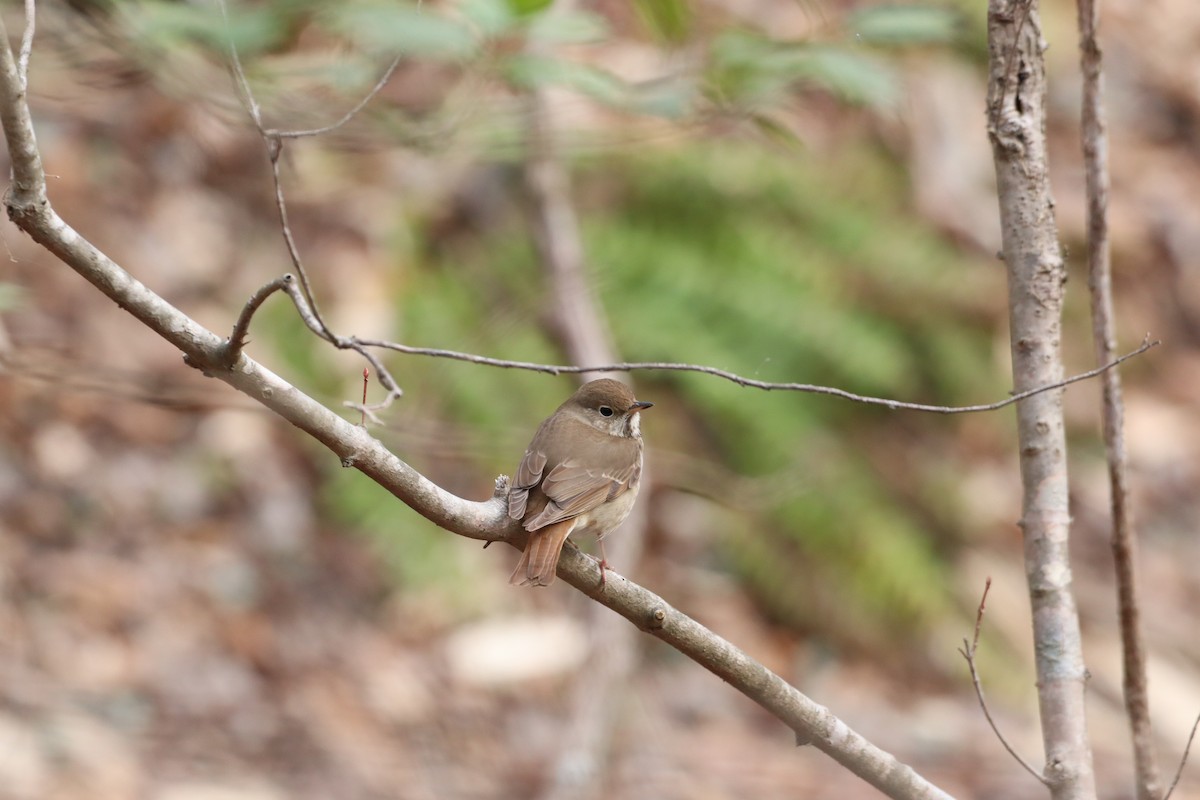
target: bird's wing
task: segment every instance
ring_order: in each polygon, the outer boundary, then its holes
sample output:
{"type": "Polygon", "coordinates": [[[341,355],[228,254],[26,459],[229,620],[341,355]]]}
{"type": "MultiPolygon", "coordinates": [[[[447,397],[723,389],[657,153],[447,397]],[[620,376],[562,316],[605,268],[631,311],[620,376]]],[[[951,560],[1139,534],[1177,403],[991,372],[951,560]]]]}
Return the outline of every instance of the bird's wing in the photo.
{"type": "Polygon", "coordinates": [[[530,491],[538,485],[541,481],[547,460],[547,455],[539,450],[531,448],[525,452],[515,475],[508,497],[508,515],[514,519],[522,519],[525,514],[530,491]]]}
{"type": "MultiPolygon", "coordinates": [[[[607,471],[587,468],[574,459],[568,459],[552,468],[542,481],[540,488],[549,501],[542,511],[524,522],[526,530],[534,530],[587,513],[601,504],[617,497],[626,491],[640,470],[640,464],[635,462],[625,468],[607,471]]],[[[512,515],[512,502],[510,498],[510,515],[512,515]]]]}

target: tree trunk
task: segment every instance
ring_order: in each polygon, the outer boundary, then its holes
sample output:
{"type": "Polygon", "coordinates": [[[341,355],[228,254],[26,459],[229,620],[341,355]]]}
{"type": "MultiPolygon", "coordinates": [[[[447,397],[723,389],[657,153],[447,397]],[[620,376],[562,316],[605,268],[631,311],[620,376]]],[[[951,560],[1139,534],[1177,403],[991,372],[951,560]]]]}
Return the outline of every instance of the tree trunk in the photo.
{"type": "MultiPolygon", "coordinates": [[[[1061,320],[1066,272],[1059,244],[1049,183],[1045,134],[1045,93],[1044,44],[1034,0],[990,0],[988,22],[989,54],[988,128],[994,156],[1002,230],[1003,255],[1008,274],[1012,367],[1016,392],[1062,379],[1061,352],[1061,320]]],[[[1020,468],[1024,491],[1021,523],[1027,577],[1032,607],[1038,692],[1046,762],[1043,772],[1055,800],[1095,798],[1095,784],[1084,709],[1086,676],[1068,554],[1070,521],[1068,475],[1061,388],[1028,398],[1017,403],[1020,468]]]]}

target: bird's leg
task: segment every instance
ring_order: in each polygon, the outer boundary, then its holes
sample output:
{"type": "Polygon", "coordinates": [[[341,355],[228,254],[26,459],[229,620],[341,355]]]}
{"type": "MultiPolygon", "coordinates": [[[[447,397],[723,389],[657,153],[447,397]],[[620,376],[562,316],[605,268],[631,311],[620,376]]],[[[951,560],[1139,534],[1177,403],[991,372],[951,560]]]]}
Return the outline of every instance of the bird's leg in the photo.
{"type": "Polygon", "coordinates": [[[606,557],[602,538],[598,538],[597,542],[600,552],[600,559],[599,563],[600,571],[600,577],[599,586],[602,592],[606,589],[606,577],[605,572],[608,568],[608,565],[606,557]]]}

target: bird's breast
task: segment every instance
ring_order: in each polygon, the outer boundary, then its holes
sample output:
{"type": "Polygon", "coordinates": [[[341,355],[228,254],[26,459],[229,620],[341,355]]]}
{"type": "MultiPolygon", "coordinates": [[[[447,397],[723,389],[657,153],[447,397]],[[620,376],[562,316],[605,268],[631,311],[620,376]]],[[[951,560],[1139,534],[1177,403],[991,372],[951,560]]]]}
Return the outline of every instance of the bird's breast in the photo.
{"type": "Polygon", "coordinates": [[[573,533],[584,532],[594,535],[598,538],[602,538],[615,529],[626,519],[632,508],[639,490],[639,483],[634,483],[624,492],[612,500],[600,505],[579,517],[573,533]]]}

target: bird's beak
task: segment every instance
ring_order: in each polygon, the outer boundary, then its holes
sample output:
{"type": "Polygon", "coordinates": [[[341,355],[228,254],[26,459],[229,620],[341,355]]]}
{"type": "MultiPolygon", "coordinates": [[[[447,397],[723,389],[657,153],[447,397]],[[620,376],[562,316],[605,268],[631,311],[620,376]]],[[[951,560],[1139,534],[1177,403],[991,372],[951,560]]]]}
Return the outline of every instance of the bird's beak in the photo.
{"type": "Polygon", "coordinates": [[[642,410],[652,407],[655,403],[643,401],[635,401],[630,407],[630,412],[635,413],[639,412],[642,410]]]}

